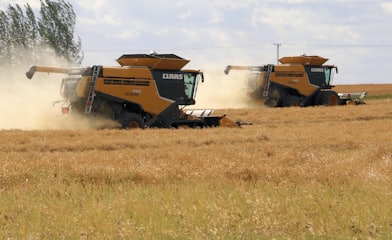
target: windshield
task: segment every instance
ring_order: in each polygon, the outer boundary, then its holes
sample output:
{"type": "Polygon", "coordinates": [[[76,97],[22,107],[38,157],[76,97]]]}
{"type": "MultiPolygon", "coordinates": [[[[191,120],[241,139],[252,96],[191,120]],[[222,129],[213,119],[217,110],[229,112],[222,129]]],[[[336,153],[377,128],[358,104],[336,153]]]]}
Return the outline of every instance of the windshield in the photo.
{"type": "Polygon", "coordinates": [[[325,81],[327,85],[331,85],[333,82],[334,75],[336,70],[336,68],[334,67],[330,67],[332,68],[326,68],[325,71],[325,81]],[[335,71],[332,70],[334,70],[335,68],[335,71]]]}
{"type": "Polygon", "coordinates": [[[325,74],[325,82],[327,86],[331,84],[330,83],[331,69],[330,68],[326,68],[324,72],[325,74]]]}
{"type": "Polygon", "coordinates": [[[197,84],[198,80],[197,75],[199,75],[199,74],[191,72],[185,72],[184,75],[185,94],[186,95],[188,99],[195,99],[196,90],[197,88],[197,84]]]}

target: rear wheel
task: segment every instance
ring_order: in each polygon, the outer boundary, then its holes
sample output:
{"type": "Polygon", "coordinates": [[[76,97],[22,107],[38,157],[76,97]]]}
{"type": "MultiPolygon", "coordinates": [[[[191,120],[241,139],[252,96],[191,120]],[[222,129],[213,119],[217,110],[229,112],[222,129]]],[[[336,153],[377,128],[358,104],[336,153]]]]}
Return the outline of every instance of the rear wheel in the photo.
{"type": "Polygon", "coordinates": [[[320,100],[320,104],[322,105],[329,106],[335,106],[339,104],[339,97],[335,91],[327,91],[323,92],[319,92],[322,93],[320,100]]]}
{"type": "Polygon", "coordinates": [[[273,84],[271,84],[265,104],[270,107],[280,107],[284,106],[284,101],[286,94],[286,93],[285,89],[282,88],[273,84]]]}
{"type": "Polygon", "coordinates": [[[144,128],[144,124],[143,120],[139,114],[128,112],[122,114],[119,120],[119,124],[120,123],[122,128],[125,129],[131,129],[144,128]]]}
{"type": "Polygon", "coordinates": [[[284,106],[287,107],[296,107],[300,106],[300,99],[298,97],[291,95],[287,95],[284,100],[284,106]]]}
{"type": "Polygon", "coordinates": [[[315,96],[313,101],[313,105],[321,105],[322,103],[321,104],[321,100],[323,93],[324,92],[318,92],[315,96]]]}

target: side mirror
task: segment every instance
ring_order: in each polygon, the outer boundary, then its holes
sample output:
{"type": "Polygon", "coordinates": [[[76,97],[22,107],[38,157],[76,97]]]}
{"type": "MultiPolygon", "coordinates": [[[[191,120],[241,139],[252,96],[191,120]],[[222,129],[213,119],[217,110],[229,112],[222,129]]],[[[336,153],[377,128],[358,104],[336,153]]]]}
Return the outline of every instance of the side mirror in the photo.
{"type": "Polygon", "coordinates": [[[198,77],[200,81],[201,78],[201,82],[204,83],[204,75],[202,72],[197,74],[197,79],[198,77]]]}

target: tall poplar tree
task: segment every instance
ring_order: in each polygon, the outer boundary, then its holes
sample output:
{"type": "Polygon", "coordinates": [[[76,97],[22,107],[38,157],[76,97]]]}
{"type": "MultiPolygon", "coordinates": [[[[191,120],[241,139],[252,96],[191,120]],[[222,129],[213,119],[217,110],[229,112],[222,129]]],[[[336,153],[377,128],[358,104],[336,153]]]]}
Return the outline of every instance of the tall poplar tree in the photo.
{"type": "Polygon", "coordinates": [[[41,17],[39,23],[39,32],[43,42],[54,48],[54,49],[58,55],[66,58],[69,62],[80,63],[83,57],[81,53],[81,38],[75,39],[74,32],[76,20],[76,16],[70,3],[60,0],[56,2],[48,0],[41,0],[41,12],[40,10],[41,17]]]}
{"type": "Polygon", "coordinates": [[[0,66],[9,62],[8,60],[10,57],[10,40],[11,42],[9,35],[9,20],[7,14],[3,11],[0,10],[0,33],[1,31],[0,38],[0,66]]]}
{"type": "Polygon", "coordinates": [[[42,48],[49,47],[53,49],[58,56],[66,59],[71,65],[80,64],[83,58],[83,54],[81,50],[81,39],[74,36],[76,17],[71,4],[63,0],[56,1],[46,0],[41,0],[40,17],[37,18],[33,10],[29,4],[24,5],[24,9],[17,4],[15,6],[9,5],[6,11],[0,10],[0,65],[16,65],[26,60],[32,62],[37,59],[42,48]]]}

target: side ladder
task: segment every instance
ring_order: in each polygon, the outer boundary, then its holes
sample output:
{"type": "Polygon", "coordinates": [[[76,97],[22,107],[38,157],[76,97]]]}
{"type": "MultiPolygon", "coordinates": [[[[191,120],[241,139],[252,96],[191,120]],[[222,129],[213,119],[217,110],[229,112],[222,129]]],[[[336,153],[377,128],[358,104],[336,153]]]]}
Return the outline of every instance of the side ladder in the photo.
{"type": "Polygon", "coordinates": [[[102,67],[100,66],[93,66],[92,71],[92,76],[89,88],[87,97],[86,102],[84,113],[91,113],[92,107],[95,97],[95,89],[96,81],[98,77],[102,67]]]}
{"type": "Polygon", "coordinates": [[[267,70],[264,82],[263,92],[263,96],[265,97],[269,96],[268,95],[270,84],[270,77],[272,70],[273,72],[273,66],[275,65],[271,64],[268,64],[267,66],[267,70]]]}

